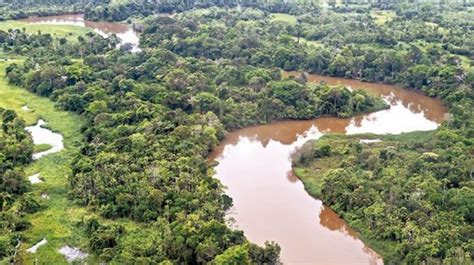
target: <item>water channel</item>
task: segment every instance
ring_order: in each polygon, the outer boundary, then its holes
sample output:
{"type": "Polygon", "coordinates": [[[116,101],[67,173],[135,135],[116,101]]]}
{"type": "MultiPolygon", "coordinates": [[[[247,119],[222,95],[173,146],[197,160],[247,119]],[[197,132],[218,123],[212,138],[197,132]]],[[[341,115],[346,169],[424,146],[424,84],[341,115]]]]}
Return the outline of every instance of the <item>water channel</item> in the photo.
{"type": "MultiPolygon", "coordinates": [[[[354,134],[358,133],[397,134],[404,132],[434,130],[441,123],[447,110],[440,101],[396,86],[363,82],[347,79],[308,75],[308,82],[325,82],[330,85],[343,85],[353,88],[363,88],[373,95],[380,96],[390,105],[390,109],[346,119],[326,117],[308,121],[284,121],[261,126],[249,127],[230,133],[209,157],[220,162],[215,168],[216,175],[227,188],[226,192],[234,201],[234,206],[227,216],[235,221],[233,226],[244,231],[249,240],[261,245],[267,240],[276,242],[282,247],[281,256],[283,262],[287,264],[383,264],[382,258],[359,239],[357,233],[353,230],[334,212],[321,201],[310,196],[305,190],[301,181],[292,174],[290,155],[307,141],[321,137],[325,133],[337,133],[354,134]]],[[[283,76],[300,75],[294,72],[285,72],[283,76]]]]}

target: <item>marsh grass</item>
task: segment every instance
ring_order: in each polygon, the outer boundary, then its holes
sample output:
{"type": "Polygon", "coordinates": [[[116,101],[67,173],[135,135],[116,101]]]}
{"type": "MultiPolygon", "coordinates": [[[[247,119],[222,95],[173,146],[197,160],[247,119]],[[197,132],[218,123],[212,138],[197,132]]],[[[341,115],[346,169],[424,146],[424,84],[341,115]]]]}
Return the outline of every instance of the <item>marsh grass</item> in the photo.
{"type": "Polygon", "coordinates": [[[39,30],[43,33],[48,33],[55,37],[65,37],[69,40],[77,40],[77,37],[93,31],[90,29],[85,27],[70,25],[58,25],[33,23],[29,23],[19,20],[8,20],[0,22],[0,30],[7,31],[10,29],[18,29],[22,30],[25,29],[27,33],[34,34],[38,33],[39,30]]]}
{"type": "Polygon", "coordinates": [[[48,150],[52,148],[53,147],[49,144],[37,144],[39,145],[35,145],[34,148],[33,152],[36,153],[43,152],[48,150]]]}

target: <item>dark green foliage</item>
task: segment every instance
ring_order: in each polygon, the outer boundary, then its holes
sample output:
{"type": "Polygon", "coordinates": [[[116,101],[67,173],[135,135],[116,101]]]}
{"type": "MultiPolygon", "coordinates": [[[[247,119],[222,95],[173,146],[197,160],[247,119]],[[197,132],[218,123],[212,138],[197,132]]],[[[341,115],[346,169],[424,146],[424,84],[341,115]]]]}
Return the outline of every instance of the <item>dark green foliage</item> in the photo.
{"type": "MultiPolygon", "coordinates": [[[[102,50],[91,50],[92,54],[84,57],[83,63],[62,58],[30,57],[22,66],[13,64],[8,67],[7,74],[11,82],[22,85],[32,92],[49,97],[65,109],[83,114],[88,119],[83,131],[86,141],[72,166],[73,173],[70,178],[71,197],[79,203],[90,206],[105,218],[127,218],[149,224],[169,233],[156,243],[157,251],[147,257],[128,242],[138,240],[135,231],[114,232],[117,227],[100,228],[90,233],[91,240],[90,247],[106,261],[123,259],[139,261],[138,257],[159,261],[167,259],[180,263],[208,263],[228,248],[247,242],[241,232],[231,230],[224,225],[225,210],[231,205],[227,197],[222,196],[223,191],[219,181],[211,177],[210,168],[205,158],[225,135],[225,130],[282,119],[307,119],[326,114],[345,116],[384,107],[383,102],[360,91],[352,92],[342,87],[333,88],[323,84],[311,87],[293,80],[282,80],[279,70],[238,64],[231,61],[224,61],[219,64],[202,59],[186,58],[157,46],[151,50],[133,54],[117,50],[106,53],[102,50]],[[330,104],[322,104],[327,98],[333,99],[330,104]],[[128,252],[136,252],[136,256],[128,256],[128,252]],[[356,101],[362,95],[364,101],[356,101]]],[[[253,246],[246,249],[249,260],[260,260],[271,263],[278,259],[279,248],[269,244],[265,249],[253,246]]]]}
{"type": "Polygon", "coordinates": [[[29,189],[20,167],[30,162],[33,151],[33,145],[31,137],[28,132],[25,131],[25,124],[22,119],[18,117],[14,111],[8,110],[0,109],[2,131],[0,133],[0,192],[5,192],[9,194],[20,195],[29,189]]]}
{"type": "Polygon", "coordinates": [[[319,192],[313,196],[319,197],[353,226],[362,232],[363,237],[384,256],[384,261],[397,263],[444,262],[458,264],[470,264],[472,255],[472,237],[474,205],[474,193],[472,189],[472,156],[469,152],[472,148],[472,137],[468,135],[472,128],[472,111],[462,123],[464,131],[445,125],[434,134],[423,133],[411,138],[407,135],[397,136],[377,136],[382,142],[369,145],[354,143],[365,136],[331,136],[303,148],[303,152],[296,163],[297,167],[311,168],[304,172],[311,172],[314,165],[319,169],[310,176],[302,174],[303,181],[310,185],[307,190],[319,192]],[[321,156],[321,150],[328,146],[332,146],[332,151],[321,156]]]}
{"type": "MultiPolygon", "coordinates": [[[[223,9],[213,7],[203,12],[186,12],[174,18],[159,16],[147,18],[140,41],[143,52],[133,53],[114,49],[114,41],[93,34],[79,38],[77,44],[54,39],[46,34],[27,35],[19,29],[0,33],[0,41],[5,51],[30,56],[22,65],[12,64],[6,70],[11,83],[20,85],[37,94],[49,97],[64,109],[79,113],[87,119],[81,151],[71,165],[73,173],[69,178],[71,198],[106,218],[104,223],[92,219],[82,224],[90,238],[90,248],[105,262],[126,264],[171,262],[181,264],[214,263],[221,264],[262,263],[273,264],[278,261],[279,246],[272,244],[261,247],[248,243],[241,231],[230,230],[225,224],[224,217],[232,202],[217,179],[212,178],[212,170],[205,158],[229,130],[284,119],[308,119],[326,115],[345,117],[386,107],[383,102],[361,91],[321,84],[308,87],[305,75],[282,79],[280,70],[303,70],[334,76],[400,84],[443,99],[450,107],[451,117],[429,140],[397,144],[397,148],[369,149],[355,144],[343,154],[328,144],[319,146],[306,158],[306,164],[315,159],[329,159],[336,155],[350,155],[345,164],[325,175],[321,191],[324,200],[355,226],[361,229],[364,237],[383,242],[395,242],[396,246],[387,256],[389,260],[412,263],[445,261],[455,263],[470,259],[472,250],[472,154],[472,95],[474,73],[466,71],[463,56],[472,56],[472,27],[468,18],[459,23],[448,15],[456,8],[426,10],[431,16],[405,8],[386,6],[396,11],[396,18],[382,25],[375,23],[371,17],[369,6],[347,5],[323,11],[315,5],[278,1],[252,1],[239,4],[261,8],[223,9]],[[271,20],[269,10],[299,15],[294,24],[271,20]],[[143,230],[124,229],[119,218],[141,223],[143,230]],[[450,30],[427,27],[425,22],[437,23],[450,30]],[[317,48],[302,39],[316,41],[317,48]]],[[[149,1],[92,1],[85,9],[87,18],[97,20],[122,20],[157,12],[173,12],[214,5],[235,6],[234,2],[161,1],[154,5],[149,1]]],[[[5,155],[27,164],[26,152],[9,152],[5,155]]],[[[26,197],[20,203],[26,212],[39,206],[26,197]]],[[[0,253],[11,251],[11,243],[0,236],[0,253]]],[[[27,187],[8,184],[8,192],[25,193],[27,187]]],[[[10,175],[9,181],[20,179],[19,175],[10,175]]],[[[27,225],[10,221],[18,228],[27,225]]],[[[14,115],[5,113],[8,122],[14,115]]]]}
{"type": "Polygon", "coordinates": [[[73,14],[81,12],[86,4],[89,3],[100,2],[100,0],[20,0],[4,0],[0,2],[0,20],[17,19],[27,18],[29,16],[40,16],[57,15],[69,13],[73,14]]]}
{"type": "MultiPolygon", "coordinates": [[[[331,17],[323,19],[319,17],[301,16],[297,25],[304,33],[321,25],[327,28],[328,34],[316,40],[324,47],[317,49],[289,37],[297,37],[295,27],[291,25],[287,26],[268,20],[265,14],[246,9],[242,12],[229,13],[224,17],[216,10],[199,17],[188,14],[184,20],[159,17],[153,20],[145,27],[142,42],[144,46],[164,45],[168,49],[185,56],[207,57],[213,60],[222,57],[232,60],[236,58],[257,66],[274,66],[289,70],[303,69],[322,74],[371,81],[392,83],[397,82],[407,87],[423,91],[431,96],[444,97],[462,83],[464,76],[460,58],[454,56],[438,44],[442,39],[458,39],[458,31],[453,31],[444,36],[437,32],[437,38],[433,39],[421,34],[401,32],[404,27],[426,23],[419,17],[413,24],[405,25],[405,20],[396,20],[385,26],[376,25],[366,14],[347,17],[345,14],[331,13],[331,17]],[[389,45],[380,43],[382,39],[378,34],[386,34],[384,30],[396,30],[390,36],[402,36],[389,45]],[[408,34],[416,35],[417,40],[422,39],[426,43],[405,45],[404,42],[414,42],[415,36],[408,38],[408,34]],[[258,27],[256,22],[250,23],[246,22],[248,16],[254,16],[262,28],[258,27]],[[374,33],[374,38],[365,39],[362,46],[359,40],[374,33]],[[353,21],[358,17],[369,25],[364,26],[359,22],[353,21]],[[400,28],[392,29],[393,24],[401,23],[400,28]],[[348,38],[356,35],[355,39],[341,39],[341,35],[348,38]],[[334,29],[338,29],[337,35],[333,35],[334,29]],[[196,25],[206,25],[206,27],[196,27],[196,25]],[[383,45],[382,49],[376,46],[383,45]],[[358,26],[354,29],[355,22],[358,26]],[[369,32],[367,27],[372,28],[369,32]],[[213,23],[219,21],[224,23],[213,23]]],[[[451,25],[461,31],[465,27],[461,24],[451,25]]],[[[434,31],[429,26],[419,30],[434,31]]],[[[472,40],[462,40],[468,45],[472,45],[472,40]]],[[[310,35],[305,38],[311,39],[310,35]]]]}
{"type": "Polygon", "coordinates": [[[0,108],[1,125],[0,138],[0,235],[0,260],[7,260],[14,252],[18,237],[17,232],[25,229],[30,225],[21,219],[22,215],[34,212],[39,208],[39,204],[31,195],[27,193],[30,189],[30,184],[24,174],[23,167],[32,160],[33,146],[33,142],[31,136],[25,129],[25,122],[13,111],[0,108]]]}
{"type": "Polygon", "coordinates": [[[182,12],[188,10],[199,8],[208,8],[217,6],[222,7],[235,7],[239,6],[244,7],[259,8],[268,12],[301,13],[311,11],[317,11],[321,8],[317,5],[317,1],[295,2],[291,1],[277,0],[267,1],[261,0],[245,1],[229,0],[225,1],[213,0],[198,1],[194,0],[175,0],[149,1],[145,0],[123,1],[112,1],[107,0],[103,1],[93,1],[84,8],[85,16],[88,20],[119,21],[125,20],[131,17],[145,17],[153,14],[182,12]]]}

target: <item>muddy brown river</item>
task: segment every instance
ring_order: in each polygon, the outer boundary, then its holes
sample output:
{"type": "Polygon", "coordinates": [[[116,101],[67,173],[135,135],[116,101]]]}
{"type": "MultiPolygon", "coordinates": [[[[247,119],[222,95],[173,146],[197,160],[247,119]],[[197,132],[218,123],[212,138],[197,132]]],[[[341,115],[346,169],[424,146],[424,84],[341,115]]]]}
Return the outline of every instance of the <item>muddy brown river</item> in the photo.
{"type": "MultiPolygon", "coordinates": [[[[233,227],[243,230],[250,241],[261,245],[266,241],[276,241],[281,247],[281,259],[286,264],[383,264],[382,258],[359,239],[357,233],[348,226],[340,217],[321,201],[310,196],[304,189],[302,182],[292,174],[290,154],[310,139],[316,139],[329,132],[352,134],[360,133],[395,134],[414,131],[433,130],[441,123],[447,110],[440,101],[396,86],[361,82],[359,81],[313,75],[308,75],[308,82],[325,82],[331,85],[343,85],[353,88],[363,88],[373,95],[381,96],[390,105],[390,109],[346,119],[338,118],[322,118],[304,121],[286,121],[246,128],[230,133],[209,157],[220,162],[215,168],[215,175],[227,188],[226,193],[234,199],[234,206],[228,213],[229,224],[233,227]]],[[[300,75],[294,72],[285,72],[283,76],[300,75]]]]}
{"type": "Polygon", "coordinates": [[[126,24],[110,22],[99,22],[89,21],[85,20],[83,14],[68,14],[66,15],[51,16],[39,17],[31,17],[24,19],[19,20],[21,21],[31,23],[45,24],[58,25],[70,25],[82,27],[86,27],[91,29],[95,32],[103,36],[103,37],[107,37],[114,34],[121,40],[121,44],[128,43],[132,45],[132,51],[139,51],[138,45],[139,43],[139,38],[138,33],[133,30],[132,27],[126,24]]]}

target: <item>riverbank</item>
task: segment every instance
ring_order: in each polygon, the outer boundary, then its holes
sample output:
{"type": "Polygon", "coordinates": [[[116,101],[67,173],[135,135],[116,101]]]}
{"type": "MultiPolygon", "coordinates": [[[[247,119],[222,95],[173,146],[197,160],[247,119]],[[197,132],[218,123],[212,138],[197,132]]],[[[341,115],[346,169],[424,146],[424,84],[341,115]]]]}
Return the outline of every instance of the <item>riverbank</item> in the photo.
{"type": "MultiPolygon", "coordinates": [[[[408,247],[414,247],[422,241],[428,244],[425,238],[420,238],[424,232],[417,230],[415,224],[418,219],[425,224],[427,230],[432,229],[423,216],[428,213],[433,219],[445,219],[444,213],[438,214],[425,212],[425,207],[434,211],[434,205],[430,206],[433,196],[439,196],[438,191],[442,186],[433,173],[426,169],[418,172],[423,167],[432,167],[432,163],[440,160],[443,151],[435,148],[433,143],[436,131],[403,133],[399,135],[381,135],[369,134],[347,135],[334,134],[326,135],[315,141],[308,141],[293,157],[293,172],[303,183],[306,191],[312,196],[320,199],[330,207],[354,229],[359,233],[360,238],[384,258],[385,263],[401,263],[405,259],[399,255],[408,247]]],[[[412,255],[417,254],[413,250],[412,255]]]]}
{"type": "MultiPolygon", "coordinates": [[[[325,201],[322,192],[325,183],[324,176],[334,169],[344,168],[348,164],[347,160],[356,159],[348,154],[348,149],[353,148],[363,148],[365,152],[376,153],[386,149],[395,149],[403,145],[428,141],[433,135],[435,131],[428,131],[426,132],[412,132],[395,135],[360,134],[354,135],[330,134],[324,136],[316,140],[311,140],[306,143],[296,152],[292,156],[292,163],[294,175],[299,178],[302,182],[306,191],[313,197],[325,201]]],[[[358,236],[368,245],[383,257],[385,263],[392,261],[397,260],[396,244],[387,240],[378,240],[373,237],[370,230],[364,222],[357,222],[345,216],[343,211],[337,210],[337,206],[328,204],[342,218],[355,230],[358,232],[358,236]]]]}
{"type": "MultiPolygon", "coordinates": [[[[266,240],[275,240],[282,248],[282,260],[291,263],[306,262],[314,260],[329,264],[366,263],[381,264],[383,259],[377,254],[390,257],[391,244],[380,246],[375,244],[371,238],[352,230],[352,223],[340,218],[340,212],[333,212],[330,207],[325,206],[325,199],[315,195],[320,193],[320,185],[308,186],[313,179],[309,178],[302,182],[291,173],[292,167],[291,155],[308,141],[320,139],[324,135],[334,133],[354,135],[364,133],[374,133],[360,136],[373,140],[389,141],[396,134],[418,131],[424,132],[409,134],[425,136],[443,121],[446,110],[441,101],[397,86],[363,82],[352,80],[314,75],[307,75],[308,86],[322,82],[334,86],[339,85],[364,89],[368,94],[382,98],[391,108],[347,118],[323,117],[312,120],[281,121],[265,125],[248,127],[230,133],[214,150],[210,156],[219,162],[215,167],[217,177],[227,188],[226,194],[233,198],[234,206],[229,213],[228,217],[235,220],[234,225],[243,230],[252,242],[262,243],[266,240]],[[384,137],[379,139],[375,133],[380,134],[384,137]],[[258,220],[274,220],[270,223],[258,220]]],[[[285,72],[284,76],[299,76],[293,72],[285,72]]],[[[354,225],[357,231],[362,231],[358,226],[354,225]]]]}
{"type": "Polygon", "coordinates": [[[0,21],[0,30],[7,31],[10,29],[15,29],[24,30],[30,34],[35,34],[39,32],[44,33],[42,34],[48,33],[55,37],[64,37],[71,41],[77,41],[77,37],[82,36],[88,33],[93,32],[91,29],[74,25],[63,25],[41,24],[29,23],[22,20],[7,20],[5,21],[0,21]]]}

